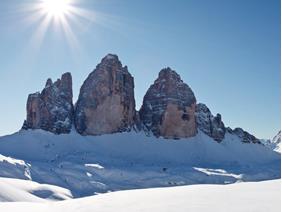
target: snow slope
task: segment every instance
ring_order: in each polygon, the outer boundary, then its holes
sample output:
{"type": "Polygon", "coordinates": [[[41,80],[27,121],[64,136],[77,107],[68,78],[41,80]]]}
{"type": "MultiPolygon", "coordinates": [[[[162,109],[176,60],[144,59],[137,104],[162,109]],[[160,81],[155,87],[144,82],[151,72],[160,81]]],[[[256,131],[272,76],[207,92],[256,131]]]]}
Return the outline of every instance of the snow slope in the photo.
{"type": "Polygon", "coordinates": [[[14,179],[6,178],[0,178],[0,202],[9,202],[14,201],[29,202],[45,202],[48,200],[64,200],[72,198],[71,192],[69,190],[55,186],[50,185],[38,184],[38,183],[27,180],[14,179]]]}
{"type": "Polygon", "coordinates": [[[107,212],[113,212],[117,211],[128,212],[149,212],[153,211],[174,212],[185,212],[189,211],[198,212],[214,211],[219,212],[253,212],[281,212],[280,200],[281,196],[280,184],[280,180],[269,181],[244,183],[239,183],[228,185],[196,185],[165,188],[146,189],[116,192],[89,197],[52,203],[0,203],[0,211],[27,212],[59,212],[63,211],[74,212],[88,212],[92,211],[107,212]]]}
{"type": "Polygon", "coordinates": [[[175,140],[169,140],[146,136],[142,133],[122,133],[99,136],[82,136],[74,132],[64,135],[55,135],[51,133],[39,130],[33,131],[24,131],[0,138],[0,154],[11,159],[0,161],[0,177],[12,177],[22,179],[29,179],[36,182],[58,186],[69,189],[74,197],[88,196],[99,193],[121,190],[196,184],[226,184],[241,181],[256,181],[280,178],[280,154],[272,151],[264,146],[259,144],[242,143],[238,137],[227,133],[223,142],[217,143],[200,131],[194,138],[175,140]]]}

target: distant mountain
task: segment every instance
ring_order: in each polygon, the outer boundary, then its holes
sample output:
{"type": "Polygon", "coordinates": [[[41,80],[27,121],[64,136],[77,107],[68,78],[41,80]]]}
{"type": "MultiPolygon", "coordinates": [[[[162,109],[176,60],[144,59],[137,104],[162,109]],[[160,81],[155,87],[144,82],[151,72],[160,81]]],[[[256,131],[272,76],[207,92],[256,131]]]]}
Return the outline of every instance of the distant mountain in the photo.
{"type": "Polygon", "coordinates": [[[281,152],[281,131],[279,131],[271,140],[269,139],[261,139],[261,141],[264,145],[272,150],[277,152],[281,152]]]}

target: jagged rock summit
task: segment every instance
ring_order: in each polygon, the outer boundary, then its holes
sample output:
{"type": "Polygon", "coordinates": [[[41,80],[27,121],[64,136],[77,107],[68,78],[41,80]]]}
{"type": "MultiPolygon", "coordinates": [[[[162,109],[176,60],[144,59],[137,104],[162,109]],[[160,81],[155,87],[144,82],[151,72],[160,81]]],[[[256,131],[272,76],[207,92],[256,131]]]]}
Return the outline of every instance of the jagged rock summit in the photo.
{"type": "Polygon", "coordinates": [[[126,66],[123,67],[117,55],[109,54],[102,59],[101,63],[97,65],[96,69],[91,73],[89,75],[82,85],[75,110],[75,125],[78,132],[83,135],[98,135],[119,132],[128,130],[133,126],[136,113],[135,109],[134,86],[134,80],[126,66]]]}
{"type": "Polygon", "coordinates": [[[196,107],[196,119],[198,127],[198,129],[199,129],[206,134],[211,137],[215,140],[219,142],[223,140],[225,135],[226,129],[224,124],[222,121],[221,116],[222,115],[218,114],[214,117],[209,109],[205,104],[199,103],[196,107]]]}
{"type": "Polygon", "coordinates": [[[147,130],[152,132],[156,137],[173,138],[185,138],[195,136],[197,132],[197,129],[195,117],[196,99],[193,92],[189,86],[183,82],[178,74],[170,68],[166,68],[161,70],[158,77],[155,81],[153,85],[151,85],[143,100],[143,104],[139,113],[141,121],[147,130]]]}
{"type": "Polygon", "coordinates": [[[73,106],[72,99],[73,95],[72,90],[72,78],[70,73],[64,73],[60,79],[53,83],[51,79],[48,79],[44,88],[41,93],[39,92],[29,95],[26,106],[27,116],[22,129],[41,129],[52,132],[58,134],[64,133],[68,133],[71,131],[73,120],[73,106]]]}
{"type": "Polygon", "coordinates": [[[236,128],[232,130],[229,128],[226,129],[230,132],[229,133],[237,135],[240,139],[241,137],[241,141],[245,143],[261,143],[260,140],[253,135],[249,133],[241,128],[236,128]]]}

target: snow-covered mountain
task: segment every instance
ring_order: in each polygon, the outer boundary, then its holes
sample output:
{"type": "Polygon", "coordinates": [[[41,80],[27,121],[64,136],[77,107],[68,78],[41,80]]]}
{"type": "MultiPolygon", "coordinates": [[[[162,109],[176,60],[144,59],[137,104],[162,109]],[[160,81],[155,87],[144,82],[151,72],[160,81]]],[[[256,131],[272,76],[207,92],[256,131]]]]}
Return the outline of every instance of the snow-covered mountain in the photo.
{"type": "Polygon", "coordinates": [[[260,141],[267,147],[274,151],[281,153],[281,131],[280,131],[271,139],[261,139],[260,141]]]}

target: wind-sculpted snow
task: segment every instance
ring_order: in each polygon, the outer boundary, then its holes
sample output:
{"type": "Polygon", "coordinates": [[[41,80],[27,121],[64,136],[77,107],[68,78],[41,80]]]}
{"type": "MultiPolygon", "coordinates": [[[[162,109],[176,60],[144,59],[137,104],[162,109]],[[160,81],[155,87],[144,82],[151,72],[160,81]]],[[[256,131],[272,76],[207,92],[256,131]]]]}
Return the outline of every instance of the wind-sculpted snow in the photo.
{"type": "MultiPolygon", "coordinates": [[[[233,183],[239,181],[256,181],[280,178],[280,154],[273,151],[260,144],[248,143],[242,143],[239,137],[227,132],[223,141],[218,143],[200,131],[194,138],[175,140],[151,137],[147,137],[142,133],[122,133],[99,136],[83,136],[73,131],[69,134],[56,135],[42,130],[28,130],[0,138],[0,154],[21,160],[28,165],[29,176],[32,181],[59,186],[69,189],[75,197],[92,195],[98,193],[103,193],[111,191],[140,188],[161,187],[179,185],[215,183],[220,184],[233,183]]],[[[24,179],[26,169],[19,166],[12,169],[5,169],[5,173],[0,171],[0,176],[6,176],[13,177],[16,168],[18,174],[14,177],[24,179]]],[[[1,166],[5,163],[0,161],[1,166]]]]}

